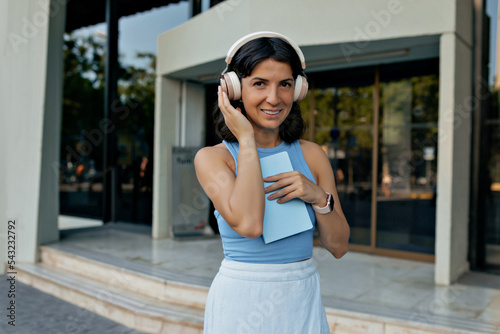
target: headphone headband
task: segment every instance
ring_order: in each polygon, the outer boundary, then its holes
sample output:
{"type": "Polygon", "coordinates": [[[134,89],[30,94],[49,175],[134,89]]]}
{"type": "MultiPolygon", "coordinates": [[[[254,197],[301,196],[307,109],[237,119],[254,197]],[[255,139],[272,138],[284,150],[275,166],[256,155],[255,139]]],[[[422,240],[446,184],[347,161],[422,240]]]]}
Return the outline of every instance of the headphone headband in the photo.
{"type": "Polygon", "coordinates": [[[267,31],[260,31],[262,32],[257,32],[246,35],[241,38],[234,43],[230,48],[227,54],[225,61],[229,66],[235,53],[245,44],[252,40],[263,37],[276,38],[280,38],[284,40],[290,44],[294,49],[299,57],[303,71],[306,67],[304,55],[300,49],[297,44],[287,37],[281,34],[273,32],[267,31]]]}

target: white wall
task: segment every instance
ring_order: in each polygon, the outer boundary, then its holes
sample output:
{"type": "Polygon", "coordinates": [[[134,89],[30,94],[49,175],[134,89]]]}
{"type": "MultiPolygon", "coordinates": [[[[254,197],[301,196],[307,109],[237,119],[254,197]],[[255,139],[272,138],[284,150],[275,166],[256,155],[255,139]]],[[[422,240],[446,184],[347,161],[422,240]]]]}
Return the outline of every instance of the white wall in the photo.
{"type": "Polygon", "coordinates": [[[38,255],[38,245],[59,239],[57,221],[59,210],[58,176],[51,164],[59,162],[59,150],[62,92],[62,46],[65,17],[65,1],[61,0],[42,1],[18,0],[0,1],[0,143],[0,154],[2,161],[0,165],[0,212],[2,213],[0,225],[2,236],[0,244],[2,263],[6,257],[6,236],[7,218],[17,218],[16,235],[16,262],[36,262],[38,255]]]}
{"type": "MultiPolygon", "coordinates": [[[[443,33],[455,31],[455,0],[360,0],[356,1],[346,0],[327,1],[321,0],[304,1],[300,0],[227,0],[182,25],[159,36],[158,43],[158,73],[163,75],[201,64],[222,59],[232,43],[242,36],[253,31],[267,30],[278,31],[288,36],[301,46],[340,44],[355,41],[378,40],[427,35],[439,35],[443,33]]],[[[359,43],[361,49],[367,44],[359,43]]]]}

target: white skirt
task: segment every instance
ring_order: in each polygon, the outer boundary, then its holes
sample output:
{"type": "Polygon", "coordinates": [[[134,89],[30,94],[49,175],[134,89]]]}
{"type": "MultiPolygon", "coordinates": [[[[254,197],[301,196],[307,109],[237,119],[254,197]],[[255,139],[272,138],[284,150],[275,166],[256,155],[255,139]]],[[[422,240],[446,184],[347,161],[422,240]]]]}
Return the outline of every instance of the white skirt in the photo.
{"type": "Polygon", "coordinates": [[[321,334],[330,334],[325,312],[321,299],[319,274],[312,259],[299,262],[280,264],[257,264],[232,261],[224,259],[211,285],[206,304],[204,326],[204,334],[321,334]]]}

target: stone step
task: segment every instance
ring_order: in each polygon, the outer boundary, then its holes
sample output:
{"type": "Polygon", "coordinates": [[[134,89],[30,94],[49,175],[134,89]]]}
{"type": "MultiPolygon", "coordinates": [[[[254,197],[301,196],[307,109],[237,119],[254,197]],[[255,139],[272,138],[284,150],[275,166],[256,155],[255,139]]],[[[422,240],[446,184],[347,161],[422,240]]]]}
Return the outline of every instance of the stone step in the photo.
{"type": "Polygon", "coordinates": [[[136,293],[117,288],[111,281],[104,283],[87,278],[52,267],[44,263],[35,264],[17,264],[17,280],[56,297],[69,302],[133,329],[147,333],[165,333],[198,334],[203,333],[203,310],[165,302],[136,293]]]}
{"type": "Polygon", "coordinates": [[[422,311],[418,312],[402,308],[397,309],[380,305],[373,305],[357,301],[328,298],[323,298],[328,322],[330,326],[332,334],[368,333],[387,334],[498,334],[500,328],[480,321],[435,314],[430,312],[422,311]]]}
{"type": "Polygon", "coordinates": [[[46,265],[103,283],[111,285],[116,289],[136,293],[165,302],[189,307],[204,310],[210,281],[205,279],[170,272],[154,267],[149,264],[142,265],[136,261],[129,261],[101,253],[66,245],[57,244],[49,246],[41,246],[41,261],[46,265]]]}
{"type": "MultiPolygon", "coordinates": [[[[85,281],[96,281],[114,291],[117,299],[130,294],[141,295],[137,298],[148,298],[161,305],[165,303],[198,315],[199,329],[203,326],[203,311],[211,279],[191,276],[185,273],[173,272],[155,266],[150,263],[134,260],[128,260],[109,254],[62,243],[41,246],[42,263],[49,268],[56,268],[64,272],[70,272],[85,281]]],[[[479,321],[456,318],[444,315],[438,315],[423,311],[417,313],[413,310],[368,304],[360,301],[329,298],[322,298],[332,334],[364,333],[397,334],[437,334],[444,333],[457,334],[498,333],[498,327],[479,321]]],[[[154,329],[154,320],[138,320],[148,324],[154,329]]],[[[130,325],[111,317],[111,319],[142,331],[147,331],[130,325]]],[[[173,333],[186,333],[176,329],[173,333]]]]}

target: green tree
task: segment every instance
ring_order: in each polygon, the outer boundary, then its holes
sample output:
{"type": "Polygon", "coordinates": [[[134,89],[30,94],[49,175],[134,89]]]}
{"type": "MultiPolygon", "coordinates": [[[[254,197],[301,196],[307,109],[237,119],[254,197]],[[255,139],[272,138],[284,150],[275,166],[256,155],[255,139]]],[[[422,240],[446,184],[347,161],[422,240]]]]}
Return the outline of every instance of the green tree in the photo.
{"type": "MultiPolygon", "coordinates": [[[[95,160],[95,165],[99,170],[102,165],[103,148],[102,141],[96,141],[97,135],[93,139],[100,144],[90,146],[91,152],[82,142],[89,141],[87,134],[99,132],[104,135],[101,122],[104,118],[105,57],[105,41],[92,36],[82,37],[67,33],[64,37],[63,51],[64,55],[64,80],[61,157],[64,161],[68,156],[75,163],[75,152],[79,155],[84,165],[90,159],[95,160]]],[[[153,139],[155,69],[156,59],[155,54],[145,53],[137,53],[138,58],[150,59],[145,69],[132,66],[124,67],[120,66],[118,76],[118,88],[119,100],[114,106],[116,133],[119,141],[129,146],[133,145],[137,137],[148,145],[148,154],[152,154],[153,139]]]]}
{"type": "MultiPolygon", "coordinates": [[[[93,37],[79,38],[67,33],[64,37],[63,51],[64,55],[63,104],[61,154],[63,161],[72,152],[77,152],[84,161],[87,152],[77,145],[84,139],[83,130],[99,129],[99,122],[103,117],[104,94],[104,70],[105,66],[104,45],[93,37]]],[[[98,165],[102,160],[102,145],[94,145],[89,155],[95,159],[98,165]]],[[[73,162],[77,158],[71,154],[73,162]]]]}

